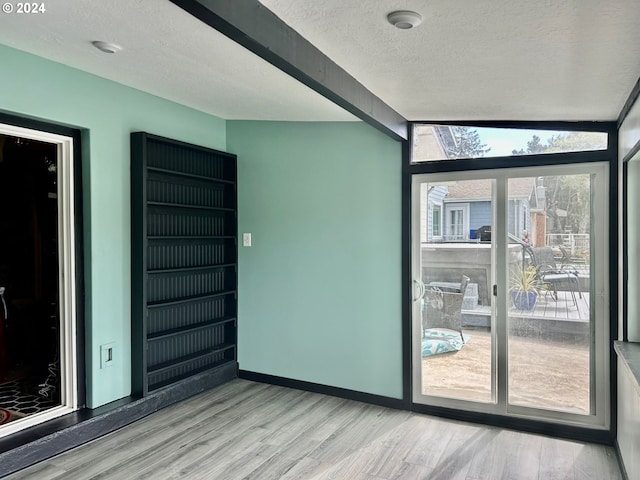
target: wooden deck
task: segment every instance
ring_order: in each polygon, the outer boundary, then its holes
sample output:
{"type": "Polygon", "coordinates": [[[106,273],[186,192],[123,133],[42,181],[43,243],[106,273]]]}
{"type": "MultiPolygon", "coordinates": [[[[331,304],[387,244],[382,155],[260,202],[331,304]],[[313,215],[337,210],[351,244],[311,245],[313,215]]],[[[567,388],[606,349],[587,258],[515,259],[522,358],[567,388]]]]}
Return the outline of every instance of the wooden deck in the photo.
{"type": "MultiPolygon", "coordinates": [[[[590,337],[590,309],[589,293],[582,292],[582,299],[576,292],[576,305],[574,303],[570,292],[560,291],[556,302],[550,294],[540,296],[533,311],[527,311],[510,308],[508,313],[509,317],[510,330],[513,334],[526,336],[534,332],[541,336],[561,338],[558,335],[569,335],[576,341],[588,341],[590,337]]],[[[478,306],[475,310],[462,310],[462,324],[464,328],[472,328],[491,329],[491,306],[478,306]]]]}
{"type": "MultiPolygon", "coordinates": [[[[559,291],[557,300],[553,299],[551,293],[540,295],[533,311],[520,310],[513,308],[509,308],[509,318],[541,319],[588,323],[590,318],[589,308],[590,304],[589,297],[589,293],[582,292],[582,299],[576,292],[576,304],[574,304],[571,293],[559,291]]],[[[490,318],[491,314],[491,307],[479,305],[477,308],[470,310],[463,309],[462,313],[464,317],[483,317],[490,318]]]]}

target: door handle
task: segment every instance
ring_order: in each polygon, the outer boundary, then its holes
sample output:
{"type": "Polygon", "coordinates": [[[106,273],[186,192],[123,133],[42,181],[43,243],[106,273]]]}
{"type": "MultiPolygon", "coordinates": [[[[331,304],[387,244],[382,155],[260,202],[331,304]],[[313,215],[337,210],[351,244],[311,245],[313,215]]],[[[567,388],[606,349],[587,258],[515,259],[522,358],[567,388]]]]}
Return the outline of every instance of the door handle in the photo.
{"type": "Polygon", "coordinates": [[[412,300],[413,302],[417,301],[420,297],[420,291],[421,291],[419,282],[418,281],[414,279],[413,282],[412,300]],[[418,297],[415,296],[416,290],[416,285],[418,288],[418,297]]]}
{"type": "Polygon", "coordinates": [[[412,298],[414,302],[419,300],[422,299],[426,291],[426,288],[423,282],[413,279],[414,286],[412,298]],[[419,296],[415,297],[415,286],[419,287],[418,288],[418,295],[419,296]]]}

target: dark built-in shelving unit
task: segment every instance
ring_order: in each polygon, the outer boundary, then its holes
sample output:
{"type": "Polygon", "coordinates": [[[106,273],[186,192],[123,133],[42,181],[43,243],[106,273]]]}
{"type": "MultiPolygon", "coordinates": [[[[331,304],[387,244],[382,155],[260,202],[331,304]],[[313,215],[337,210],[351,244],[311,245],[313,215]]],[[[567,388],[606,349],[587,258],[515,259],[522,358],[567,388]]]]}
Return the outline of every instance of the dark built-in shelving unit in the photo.
{"type": "Polygon", "coordinates": [[[144,395],[197,374],[215,369],[224,369],[236,375],[237,315],[237,229],[236,156],[229,154],[141,132],[131,133],[132,277],[132,374],[134,393],[144,395]]]}

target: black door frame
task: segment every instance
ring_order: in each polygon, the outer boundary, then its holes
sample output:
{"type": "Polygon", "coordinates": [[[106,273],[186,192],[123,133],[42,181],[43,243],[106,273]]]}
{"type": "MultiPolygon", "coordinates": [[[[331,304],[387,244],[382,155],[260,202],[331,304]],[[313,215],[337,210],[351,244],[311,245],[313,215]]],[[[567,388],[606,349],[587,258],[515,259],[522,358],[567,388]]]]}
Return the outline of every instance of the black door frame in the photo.
{"type": "Polygon", "coordinates": [[[618,150],[617,127],[615,122],[515,122],[415,121],[410,124],[408,141],[403,142],[402,156],[402,294],[403,406],[415,412],[559,437],[613,446],[617,433],[617,365],[613,342],[618,336],[618,301],[610,301],[609,315],[610,321],[609,329],[610,393],[611,404],[610,429],[604,430],[565,425],[547,421],[515,418],[502,415],[481,413],[458,409],[418,404],[412,402],[412,308],[411,287],[412,283],[411,222],[411,177],[417,174],[527,167],[596,162],[608,162],[609,169],[609,291],[612,298],[618,290],[618,150]],[[420,124],[455,125],[474,127],[486,127],[573,131],[593,131],[606,132],[608,136],[607,149],[602,151],[579,152],[436,161],[411,164],[411,150],[414,126],[420,124]]]}

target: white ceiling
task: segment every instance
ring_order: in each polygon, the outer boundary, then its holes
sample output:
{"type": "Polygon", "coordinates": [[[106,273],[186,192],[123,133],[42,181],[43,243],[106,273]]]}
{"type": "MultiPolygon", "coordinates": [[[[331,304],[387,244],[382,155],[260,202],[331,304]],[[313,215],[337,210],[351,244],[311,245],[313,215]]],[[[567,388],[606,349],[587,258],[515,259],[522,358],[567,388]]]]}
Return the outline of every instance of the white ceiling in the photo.
{"type": "MultiPolygon", "coordinates": [[[[484,0],[260,0],[265,5],[389,105],[408,119],[435,120],[615,120],[640,74],[640,0],[484,0]],[[424,15],[424,23],[414,30],[400,31],[386,22],[386,14],[396,9],[412,9],[424,15]]],[[[0,43],[39,55],[227,119],[307,120],[355,120],[353,116],[187,14],[167,0],[56,0],[44,3],[49,11],[36,15],[0,14],[0,43]],[[124,51],[115,55],[104,54],[91,47],[91,40],[107,40],[123,45],[124,51]]]]}
{"type": "Polygon", "coordinates": [[[293,121],[356,120],[355,117],[190,15],[167,0],[45,0],[46,13],[26,15],[0,13],[0,43],[74,67],[226,119],[292,120],[293,121]],[[106,40],[120,45],[125,49],[117,54],[104,54],[91,45],[92,40],[106,40]]]}
{"type": "Polygon", "coordinates": [[[640,75],[640,1],[636,0],[427,0],[259,0],[268,8],[407,119],[463,120],[615,120],[640,75]],[[394,28],[385,19],[390,11],[406,9],[420,13],[425,20],[419,27],[405,31],[394,28]]]}

